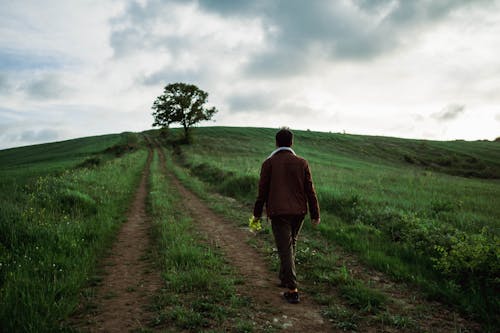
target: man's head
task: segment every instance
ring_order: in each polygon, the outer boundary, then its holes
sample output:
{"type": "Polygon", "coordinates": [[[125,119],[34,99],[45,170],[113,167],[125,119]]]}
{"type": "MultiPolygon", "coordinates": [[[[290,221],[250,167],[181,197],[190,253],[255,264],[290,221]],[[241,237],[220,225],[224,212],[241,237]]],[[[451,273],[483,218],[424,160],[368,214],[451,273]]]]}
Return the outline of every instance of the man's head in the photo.
{"type": "Polygon", "coordinates": [[[293,133],[287,128],[282,128],[281,130],[277,132],[276,137],[276,146],[279,147],[291,147],[293,143],[293,133]]]}

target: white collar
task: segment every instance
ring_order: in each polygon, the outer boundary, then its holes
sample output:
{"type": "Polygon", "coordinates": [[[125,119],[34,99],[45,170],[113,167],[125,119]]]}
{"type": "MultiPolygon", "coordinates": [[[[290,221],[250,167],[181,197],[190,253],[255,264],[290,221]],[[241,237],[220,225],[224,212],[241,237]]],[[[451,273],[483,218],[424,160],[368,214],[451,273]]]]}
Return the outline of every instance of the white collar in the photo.
{"type": "Polygon", "coordinates": [[[271,153],[267,158],[268,159],[275,155],[277,153],[281,151],[288,151],[292,152],[295,156],[296,155],[292,148],[288,147],[280,147],[278,148],[271,153]]]}

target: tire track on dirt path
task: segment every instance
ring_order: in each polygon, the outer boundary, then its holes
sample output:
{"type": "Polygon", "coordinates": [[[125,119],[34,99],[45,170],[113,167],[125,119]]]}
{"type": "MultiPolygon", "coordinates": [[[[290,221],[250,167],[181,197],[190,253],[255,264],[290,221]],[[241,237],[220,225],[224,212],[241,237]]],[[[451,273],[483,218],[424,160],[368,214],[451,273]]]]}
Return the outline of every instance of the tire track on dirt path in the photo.
{"type": "Polygon", "coordinates": [[[154,263],[148,260],[148,250],[152,248],[150,233],[151,226],[146,212],[147,184],[152,157],[152,152],[150,148],[145,168],[142,173],[142,177],[127,215],[127,221],[123,224],[109,253],[100,265],[104,272],[101,283],[95,289],[95,297],[93,301],[97,309],[92,313],[84,313],[82,317],[76,319],[76,328],[86,331],[95,332],[124,332],[145,327],[151,320],[154,314],[147,309],[150,304],[155,291],[161,287],[162,283],[159,271],[154,267],[154,263]]]}
{"type": "Polygon", "coordinates": [[[201,232],[223,252],[226,258],[236,269],[243,279],[243,284],[237,287],[239,293],[250,298],[259,310],[254,317],[256,321],[267,322],[280,326],[288,332],[331,332],[335,331],[330,323],[321,317],[319,308],[308,295],[301,293],[301,303],[296,305],[285,302],[281,295],[284,290],[277,287],[277,277],[269,271],[261,254],[247,243],[248,233],[238,228],[215,214],[195,195],[184,187],[180,182],[166,167],[164,153],[160,147],[159,152],[162,172],[170,178],[173,185],[181,196],[184,205],[193,219],[193,222],[201,232]]]}

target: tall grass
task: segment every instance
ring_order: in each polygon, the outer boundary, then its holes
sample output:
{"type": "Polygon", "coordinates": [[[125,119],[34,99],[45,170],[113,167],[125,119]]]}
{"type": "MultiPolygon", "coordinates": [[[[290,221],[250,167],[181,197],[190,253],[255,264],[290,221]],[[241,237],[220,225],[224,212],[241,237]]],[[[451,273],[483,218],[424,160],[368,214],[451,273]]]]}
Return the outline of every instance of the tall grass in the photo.
{"type": "Polygon", "coordinates": [[[69,169],[56,175],[46,175],[42,168],[39,172],[44,175],[22,185],[13,184],[10,188],[2,188],[2,204],[0,208],[0,331],[11,332],[51,332],[63,329],[63,322],[75,308],[79,298],[79,290],[85,283],[95,264],[96,259],[110,242],[114,233],[124,220],[125,211],[138,182],[146,157],[146,152],[142,150],[119,159],[111,160],[98,168],[69,169]]]}
{"type": "MultiPolygon", "coordinates": [[[[364,316],[375,317],[375,321],[379,321],[378,317],[387,315],[386,306],[389,301],[384,294],[368,285],[363,281],[353,277],[344,267],[337,267],[338,258],[330,249],[327,242],[319,241],[314,237],[315,232],[305,223],[300,239],[296,255],[296,260],[298,268],[298,279],[307,285],[307,292],[315,298],[320,304],[326,306],[323,310],[325,317],[330,320],[339,320],[334,325],[341,329],[361,327],[361,318],[364,316]],[[331,296],[333,286],[340,286],[340,299],[331,296]],[[342,303],[349,304],[351,308],[342,303]],[[346,314],[351,314],[348,319],[346,314]]],[[[236,202],[230,198],[221,196],[214,196],[212,192],[214,186],[193,176],[193,171],[174,164],[172,169],[176,176],[185,185],[206,201],[208,205],[218,213],[233,221],[240,227],[246,227],[251,209],[240,202],[236,202]]],[[[263,254],[267,256],[270,265],[273,270],[278,271],[279,261],[277,252],[269,223],[263,223],[263,230],[251,240],[252,246],[258,247],[263,254]]]]}
{"type": "MultiPolygon", "coordinates": [[[[498,200],[500,196],[500,182],[494,179],[484,180],[500,173],[500,146],[493,142],[439,142],[295,131],[295,151],[310,162],[323,214],[322,237],[331,240],[356,253],[368,264],[401,280],[410,282],[423,289],[430,297],[447,303],[486,322],[486,327],[494,327],[498,322],[497,314],[500,308],[497,277],[500,272],[500,206],[498,200]],[[488,170],[488,174],[476,174],[472,171],[480,164],[480,170],[488,170]],[[405,155],[424,162],[409,162],[405,155]]],[[[250,207],[255,197],[260,165],[273,148],[275,130],[240,128],[199,128],[196,134],[195,144],[177,150],[178,160],[195,175],[212,186],[213,190],[229,195],[250,207]]]]}

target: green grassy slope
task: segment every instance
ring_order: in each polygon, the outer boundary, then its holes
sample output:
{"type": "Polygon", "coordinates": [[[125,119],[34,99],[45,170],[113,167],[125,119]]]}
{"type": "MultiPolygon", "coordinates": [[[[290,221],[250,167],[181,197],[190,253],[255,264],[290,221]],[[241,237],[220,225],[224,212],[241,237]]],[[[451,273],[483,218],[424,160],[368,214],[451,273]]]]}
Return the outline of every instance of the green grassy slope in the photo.
{"type": "Polygon", "coordinates": [[[140,141],[136,134],[124,133],[113,135],[78,139],[56,143],[11,149],[0,151],[0,331],[49,332],[63,330],[62,323],[74,309],[79,299],[79,291],[87,281],[94,267],[96,259],[108,244],[122,221],[130,199],[136,187],[147,154],[144,149],[119,157],[123,151],[128,151],[140,141]]]}
{"type": "MultiPolygon", "coordinates": [[[[317,188],[326,201],[328,196],[347,197],[353,196],[367,204],[394,208],[423,213],[440,208],[458,210],[463,214],[454,223],[465,230],[479,230],[486,225],[500,226],[500,210],[497,200],[499,192],[498,180],[470,177],[476,170],[472,165],[465,170],[469,177],[451,176],[455,169],[454,165],[440,167],[408,163],[403,156],[417,146],[424,146],[414,155],[416,159],[430,159],[433,153],[437,154],[444,160],[460,156],[473,157],[493,174],[500,174],[500,145],[496,142],[443,142],[408,140],[393,138],[359,136],[297,131],[294,147],[298,155],[303,156],[311,163],[317,188]],[[465,153],[459,151],[461,144],[465,153]]],[[[212,169],[214,179],[219,176],[215,170],[249,176],[254,178],[258,177],[260,164],[274,148],[274,129],[218,128],[197,128],[195,145],[182,147],[190,163],[204,177],[209,177],[212,169]]],[[[252,199],[255,193],[250,192],[248,197],[252,199]]]]}
{"type": "MultiPolygon", "coordinates": [[[[499,286],[496,278],[500,272],[500,182],[497,178],[500,173],[500,145],[496,142],[470,142],[460,141],[446,142],[295,131],[295,151],[310,162],[322,210],[323,223],[320,229],[323,236],[358,254],[366,263],[395,277],[418,285],[432,297],[456,306],[465,312],[490,322],[495,322],[495,313],[499,308],[499,300],[494,291],[499,286]]],[[[256,187],[261,163],[274,148],[275,129],[214,127],[195,129],[193,145],[176,147],[177,160],[193,174],[209,184],[217,191],[235,198],[251,207],[256,194],[256,187]]],[[[175,129],[171,135],[177,136],[175,129]]]]}
{"type": "MultiPolygon", "coordinates": [[[[322,240],[335,243],[356,254],[368,264],[399,279],[413,283],[434,298],[444,301],[493,325],[499,308],[499,299],[495,292],[498,288],[500,236],[500,146],[498,142],[431,141],[300,131],[295,131],[295,151],[310,162],[322,210],[323,222],[319,230],[322,240]]],[[[141,139],[130,132],[5,150],[0,151],[0,286],[3,299],[13,304],[2,303],[0,317],[19,316],[30,326],[42,321],[49,327],[65,316],[74,304],[76,297],[60,301],[60,286],[47,293],[36,294],[39,300],[31,309],[14,306],[20,290],[29,302],[31,293],[40,289],[40,285],[62,274],[43,266],[39,268],[43,274],[38,282],[28,268],[36,259],[42,265],[54,264],[67,273],[73,292],[90,268],[95,255],[116,226],[114,219],[120,214],[137,180],[145,156],[144,151],[122,159],[114,159],[139,144],[141,139]],[[71,262],[71,254],[89,248],[83,267],[71,262]],[[99,238],[96,233],[103,218],[108,219],[105,235],[99,238]],[[99,183],[120,197],[118,201],[100,190],[99,183]],[[86,223],[62,224],[67,220],[86,223]],[[89,235],[82,244],[75,241],[89,235]],[[46,305],[56,306],[47,313],[46,305]]],[[[194,129],[194,144],[174,147],[178,161],[215,190],[236,199],[250,208],[255,198],[260,164],[274,148],[275,129],[212,127],[194,129]]],[[[170,134],[174,139],[182,131],[173,129],[170,134]]]]}
{"type": "Polygon", "coordinates": [[[92,154],[99,153],[111,146],[120,143],[125,137],[119,134],[106,135],[82,138],[58,142],[36,145],[0,150],[0,170],[8,170],[22,168],[31,168],[47,166],[64,168],[72,163],[78,162],[92,154]]]}

